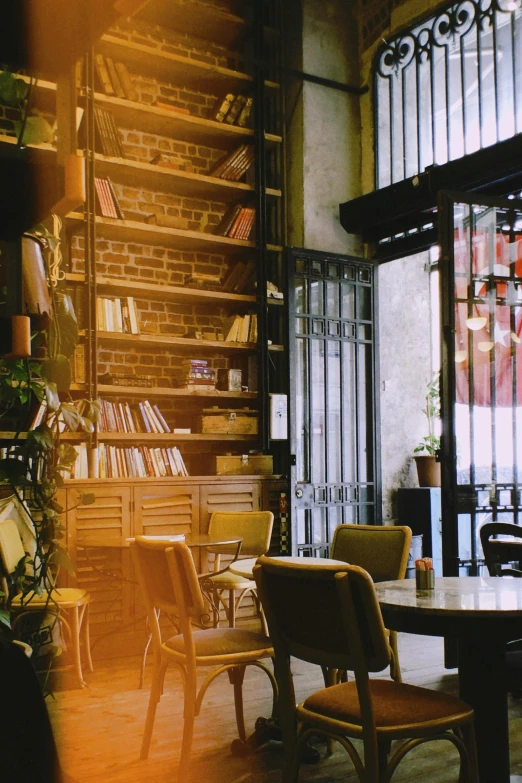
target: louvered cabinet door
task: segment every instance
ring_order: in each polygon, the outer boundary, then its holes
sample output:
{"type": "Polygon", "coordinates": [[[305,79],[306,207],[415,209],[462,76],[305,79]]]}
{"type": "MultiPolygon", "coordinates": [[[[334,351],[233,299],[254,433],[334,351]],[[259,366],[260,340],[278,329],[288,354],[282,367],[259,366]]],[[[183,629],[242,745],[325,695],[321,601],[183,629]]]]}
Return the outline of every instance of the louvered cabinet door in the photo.
{"type": "Polygon", "coordinates": [[[152,535],[156,536],[180,534],[199,534],[199,485],[184,485],[158,484],[138,486],[134,487],[133,506],[133,535],[152,535]]]}
{"type": "Polygon", "coordinates": [[[131,489],[127,486],[104,486],[67,488],[67,541],[75,572],[71,582],[88,590],[91,596],[90,617],[90,626],[93,637],[105,635],[127,626],[132,620],[131,609],[133,602],[132,596],[134,585],[131,580],[130,555],[127,540],[131,534],[131,489]],[[83,505],[81,501],[81,490],[95,494],[94,504],[83,505]]]}
{"type": "Polygon", "coordinates": [[[260,509],[260,482],[251,481],[235,482],[219,484],[202,484],[200,490],[201,494],[200,501],[200,533],[207,533],[211,514],[215,511],[229,512],[234,511],[255,511],[260,509]]]}

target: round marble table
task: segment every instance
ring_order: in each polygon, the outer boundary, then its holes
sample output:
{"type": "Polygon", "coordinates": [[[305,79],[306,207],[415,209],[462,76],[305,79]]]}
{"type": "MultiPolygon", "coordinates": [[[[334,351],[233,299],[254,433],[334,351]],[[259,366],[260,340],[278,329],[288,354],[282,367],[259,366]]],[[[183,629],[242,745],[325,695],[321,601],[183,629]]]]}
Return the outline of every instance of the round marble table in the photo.
{"type": "MultiPolygon", "coordinates": [[[[270,559],[286,562],[311,565],[323,565],[326,563],[330,564],[347,565],[344,561],[323,558],[307,557],[285,556],[284,555],[271,557],[270,559]]],[[[253,568],[259,558],[256,557],[238,560],[229,566],[230,571],[235,574],[248,579],[253,579],[253,568]]]]}
{"type": "Polygon", "coordinates": [[[510,776],[507,694],[505,682],[505,645],[508,640],[522,637],[522,579],[483,577],[437,577],[434,590],[416,590],[415,580],[402,580],[375,584],[386,628],[399,631],[425,635],[455,637],[458,642],[459,680],[460,697],[475,708],[475,726],[481,783],[522,783],[522,776],[510,776]]]}

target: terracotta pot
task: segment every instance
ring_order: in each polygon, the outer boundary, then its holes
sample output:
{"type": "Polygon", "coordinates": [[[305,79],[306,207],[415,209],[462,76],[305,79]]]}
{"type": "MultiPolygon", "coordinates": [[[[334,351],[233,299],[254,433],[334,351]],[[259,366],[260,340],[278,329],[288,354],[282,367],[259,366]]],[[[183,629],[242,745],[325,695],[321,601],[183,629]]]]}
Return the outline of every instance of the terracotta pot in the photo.
{"type": "Polygon", "coordinates": [[[435,456],[427,455],[419,455],[414,457],[416,463],[419,485],[421,487],[441,487],[441,467],[439,462],[436,462],[435,456]]]}

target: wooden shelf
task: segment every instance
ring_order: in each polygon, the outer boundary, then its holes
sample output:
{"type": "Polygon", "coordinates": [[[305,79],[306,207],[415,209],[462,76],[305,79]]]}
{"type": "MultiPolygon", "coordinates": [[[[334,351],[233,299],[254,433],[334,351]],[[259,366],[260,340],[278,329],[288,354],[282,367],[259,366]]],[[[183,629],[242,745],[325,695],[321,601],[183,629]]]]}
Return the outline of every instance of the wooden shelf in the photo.
{"type": "MultiPolygon", "coordinates": [[[[166,192],[218,201],[226,203],[232,203],[240,200],[243,196],[255,193],[255,186],[240,182],[233,182],[210,176],[172,169],[154,164],[95,154],[97,176],[108,176],[116,182],[134,187],[138,180],[142,187],[166,192]]],[[[276,197],[281,197],[281,190],[268,187],[265,194],[276,197]]]]}
{"type": "Polygon", "coordinates": [[[257,344],[244,343],[220,341],[200,340],[192,338],[178,338],[159,335],[136,334],[125,334],[113,332],[97,331],[97,337],[98,341],[124,344],[130,346],[152,346],[168,348],[175,348],[178,350],[188,350],[192,352],[196,349],[207,351],[221,351],[233,353],[255,352],[258,348],[257,344]]]}
{"type": "Polygon", "coordinates": [[[137,298],[164,301],[182,302],[198,304],[214,304],[220,306],[252,305],[256,303],[256,297],[252,295],[229,294],[221,291],[211,291],[186,287],[137,282],[101,276],[97,277],[97,291],[101,294],[109,294],[113,296],[133,296],[137,298]]]}
{"type": "Polygon", "coordinates": [[[215,92],[250,92],[253,86],[253,78],[248,74],[204,62],[191,58],[165,51],[153,46],[133,42],[111,35],[103,35],[96,48],[105,56],[109,56],[116,60],[122,60],[129,66],[130,70],[146,76],[157,78],[180,87],[191,87],[208,94],[215,92]]]}
{"type": "Polygon", "coordinates": [[[150,23],[174,29],[178,32],[185,33],[200,38],[217,41],[223,46],[234,47],[245,33],[245,20],[228,10],[195,0],[150,0],[146,7],[139,13],[138,17],[150,23]]]}
{"type": "MultiPolygon", "coordinates": [[[[181,250],[194,250],[205,252],[228,254],[237,253],[243,249],[255,248],[254,241],[244,241],[202,232],[168,228],[130,220],[118,220],[110,218],[103,218],[98,216],[96,219],[97,233],[105,238],[122,242],[132,242],[133,244],[146,243],[177,248],[181,250]]],[[[83,226],[83,213],[70,213],[67,217],[70,225],[78,227],[83,226]]],[[[281,250],[282,248],[270,245],[269,250],[281,250]]]]}
{"type": "MultiPolygon", "coordinates": [[[[111,111],[118,125],[171,138],[203,145],[218,149],[229,150],[248,140],[253,140],[254,136],[253,130],[190,115],[181,114],[168,110],[102,94],[96,92],[95,97],[98,104],[103,106],[111,111]]],[[[277,135],[265,133],[265,141],[268,146],[282,143],[282,137],[277,135]]]]}
{"type": "Polygon", "coordinates": [[[97,390],[100,395],[124,396],[145,398],[152,397],[175,398],[181,397],[190,398],[238,399],[256,399],[258,396],[258,392],[219,391],[221,390],[209,391],[193,391],[189,390],[158,387],[147,387],[119,386],[103,384],[98,384],[97,390]]]}
{"type": "Polygon", "coordinates": [[[210,442],[219,440],[234,441],[255,441],[258,435],[230,434],[219,433],[211,434],[205,434],[197,433],[185,434],[163,433],[158,434],[152,433],[130,433],[108,432],[98,432],[98,439],[103,442],[131,442],[134,444],[144,444],[152,442],[205,441],[210,442]]]}

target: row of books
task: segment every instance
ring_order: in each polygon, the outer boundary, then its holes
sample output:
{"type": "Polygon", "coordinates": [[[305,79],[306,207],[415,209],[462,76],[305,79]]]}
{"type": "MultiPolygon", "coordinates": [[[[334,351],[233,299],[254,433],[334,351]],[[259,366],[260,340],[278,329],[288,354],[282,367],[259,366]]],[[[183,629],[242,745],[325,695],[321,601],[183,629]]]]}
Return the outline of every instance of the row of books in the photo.
{"type": "Polygon", "coordinates": [[[94,59],[95,71],[97,78],[99,87],[105,94],[127,99],[136,102],[138,99],[138,94],[133,84],[126,64],[121,62],[116,62],[110,57],[105,57],[100,53],[96,53],[94,59]]]}
{"type": "Polygon", "coordinates": [[[224,333],[226,342],[256,343],[258,339],[258,329],[257,314],[253,313],[254,314],[237,315],[226,323],[224,333]]]}
{"type": "Polygon", "coordinates": [[[212,176],[223,179],[233,181],[239,181],[243,175],[247,172],[254,160],[255,154],[253,145],[243,144],[227,156],[210,172],[212,176]]]}
{"type": "Polygon", "coordinates": [[[108,177],[95,177],[96,202],[97,213],[104,217],[108,217],[118,219],[125,219],[112,182],[108,177]]]}
{"type": "Polygon", "coordinates": [[[122,299],[118,298],[112,299],[113,298],[96,297],[97,330],[104,331],[131,334],[140,334],[137,308],[133,296],[128,296],[122,299]]]}
{"type": "Polygon", "coordinates": [[[240,260],[231,265],[222,281],[222,290],[231,293],[242,294],[250,291],[255,287],[256,277],[256,266],[253,260],[244,261],[240,260]]]}
{"type": "Polygon", "coordinates": [[[180,368],[174,371],[172,378],[173,387],[194,391],[210,391],[215,390],[216,386],[215,372],[208,364],[208,360],[200,359],[187,359],[182,361],[180,368]]]}
{"type": "Polygon", "coordinates": [[[244,240],[248,240],[255,223],[255,207],[248,207],[238,204],[233,207],[230,211],[226,213],[217,227],[216,233],[222,236],[244,240]]]}
{"type": "MultiPolygon", "coordinates": [[[[90,476],[94,478],[131,478],[189,476],[181,453],[177,447],[157,448],[143,446],[127,447],[120,447],[107,444],[99,444],[96,463],[98,476],[90,476]]],[[[86,444],[81,444],[75,447],[78,455],[71,472],[71,478],[78,479],[89,478],[88,461],[88,448],[86,444]]]]}
{"type": "Polygon", "coordinates": [[[152,433],[156,434],[171,433],[171,429],[157,405],[152,405],[147,399],[131,405],[127,402],[114,402],[104,399],[100,399],[100,431],[105,432],[136,433],[152,433]]]}
{"type": "Polygon", "coordinates": [[[252,115],[253,103],[253,97],[242,94],[236,94],[228,92],[219,98],[213,107],[211,112],[209,118],[215,121],[243,127],[248,125],[252,115]]]}
{"type": "Polygon", "coordinates": [[[155,384],[155,380],[154,376],[139,374],[135,374],[107,372],[98,376],[98,383],[106,385],[122,386],[146,388],[152,388],[155,384]]]}

